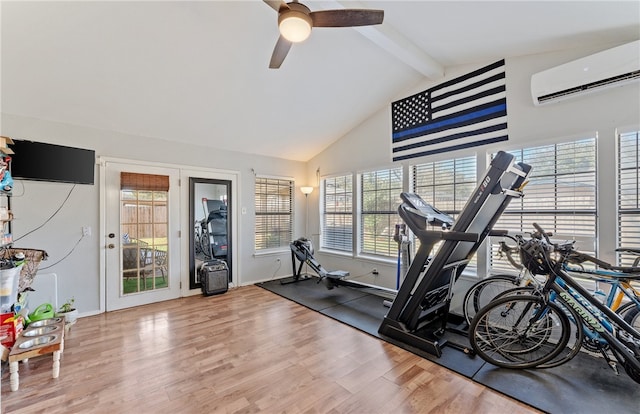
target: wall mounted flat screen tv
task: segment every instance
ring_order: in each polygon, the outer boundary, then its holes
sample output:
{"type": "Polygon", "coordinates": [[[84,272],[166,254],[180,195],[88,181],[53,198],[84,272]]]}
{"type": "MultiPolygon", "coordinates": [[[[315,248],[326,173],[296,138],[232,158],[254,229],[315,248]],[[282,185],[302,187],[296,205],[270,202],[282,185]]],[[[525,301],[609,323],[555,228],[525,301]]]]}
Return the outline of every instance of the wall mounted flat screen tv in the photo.
{"type": "Polygon", "coordinates": [[[31,141],[14,139],[14,144],[8,146],[16,153],[11,156],[11,175],[16,179],[85,184],[94,184],[95,158],[95,151],[91,150],[31,141]]]}

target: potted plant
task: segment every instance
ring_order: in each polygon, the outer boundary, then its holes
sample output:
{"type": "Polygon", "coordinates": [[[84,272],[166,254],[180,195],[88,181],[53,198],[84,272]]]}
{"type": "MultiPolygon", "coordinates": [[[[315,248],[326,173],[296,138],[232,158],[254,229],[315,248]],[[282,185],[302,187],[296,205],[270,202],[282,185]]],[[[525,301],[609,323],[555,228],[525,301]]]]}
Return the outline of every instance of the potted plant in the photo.
{"type": "Polygon", "coordinates": [[[78,316],[78,312],[74,305],[76,299],[72,298],[61,305],[56,315],[57,316],[65,318],[65,326],[69,326],[76,322],[78,316]]]}

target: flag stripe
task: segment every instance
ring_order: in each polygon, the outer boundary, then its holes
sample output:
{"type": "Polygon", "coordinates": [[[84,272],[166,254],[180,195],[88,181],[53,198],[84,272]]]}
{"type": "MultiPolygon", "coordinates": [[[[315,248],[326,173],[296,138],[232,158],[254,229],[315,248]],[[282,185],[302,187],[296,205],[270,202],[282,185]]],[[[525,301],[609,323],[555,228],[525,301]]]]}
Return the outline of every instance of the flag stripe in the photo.
{"type": "Polygon", "coordinates": [[[492,125],[482,128],[444,135],[437,138],[433,138],[427,143],[420,141],[397,147],[393,148],[393,152],[399,152],[422,147],[429,145],[434,145],[469,136],[474,136],[497,131],[505,128],[505,123],[492,125]]]}
{"type": "Polygon", "coordinates": [[[507,130],[506,82],[504,66],[504,59],[467,74],[448,81],[422,92],[392,103],[392,156],[395,161],[503,141],[508,139],[507,130]]]}
{"type": "Polygon", "coordinates": [[[476,70],[461,76],[442,83],[429,89],[432,92],[447,88],[453,85],[459,85],[464,84],[468,81],[474,78],[481,78],[485,74],[494,70],[498,69],[502,72],[504,72],[504,59],[492,64],[476,70]]]}
{"type": "Polygon", "coordinates": [[[508,136],[504,135],[484,140],[476,141],[450,146],[443,148],[426,151],[398,156],[393,158],[395,162],[407,159],[437,154],[445,152],[454,151],[473,147],[481,145],[487,145],[503,141],[508,140],[508,136]]]}
{"type": "MultiPolygon", "coordinates": [[[[480,124],[444,131],[432,137],[430,141],[426,143],[423,140],[417,139],[405,142],[403,146],[403,151],[398,151],[394,152],[394,156],[419,153],[428,150],[444,148],[464,142],[482,141],[490,138],[493,136],[500,136],[500,131],[497,127],[503,127],[500,123],[494,126],[494,120],[490,120],[480,124]]],[[[506,117],[502,118],[502,124],[506,123],[506,117]]]]}

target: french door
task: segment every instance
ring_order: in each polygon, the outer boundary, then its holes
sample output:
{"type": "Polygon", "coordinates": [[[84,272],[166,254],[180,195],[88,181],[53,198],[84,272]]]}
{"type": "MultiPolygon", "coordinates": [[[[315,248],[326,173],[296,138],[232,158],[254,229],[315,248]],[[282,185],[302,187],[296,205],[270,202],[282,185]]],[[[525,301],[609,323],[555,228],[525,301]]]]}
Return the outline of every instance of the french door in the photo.
{"type": "Polygon", "coordinates": [[[105,161],[103,170],[105,175],[105,192],[104,196],[105,228],[106,310],[111,311],[180,297],[180,245],[179,241],[180,213],[179,169],[105,161]]]}

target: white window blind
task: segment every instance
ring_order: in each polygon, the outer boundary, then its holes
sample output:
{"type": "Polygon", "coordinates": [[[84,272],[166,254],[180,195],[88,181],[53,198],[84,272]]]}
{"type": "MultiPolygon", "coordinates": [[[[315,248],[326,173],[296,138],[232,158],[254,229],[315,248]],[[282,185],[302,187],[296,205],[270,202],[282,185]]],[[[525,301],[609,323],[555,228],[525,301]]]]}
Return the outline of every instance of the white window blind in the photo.
{"type": "MultiPolygon", "coordinates": [[[[413,191],[420,195],[427,203],[455,218],[458,216],[477,184],[477,177],[476,156],[432,162],[411,166],[412,176],[412,185],[413,191]]],[[[466,266],[469,270],[477,268],[475,258],[466,266]]],[[[434,248],[434,254],[440,244],[439,242],[434,248]]],[[[416,240],[415,249],[419,246],[416,240]]]]}
{"type": "Polygon", "coordinates": [[[349,252],[353,252],[353,191],[352,174],[328,178],[323,180],[323,206],[321,248],[349,252]]]}
{"type": "MultiPolygon", "coordinates": [[[[568,240],[575,239],[577,248],[584,253],[596,254],[596,221],[597,217],[596,182],[596,139],[592,137],[574,141],[527,148],[508,152],[516,156],[516,161],[532,165],[532,170],[528,183],[524,188],[524,198],[513,199],[493,229],[505,229],[512,233],[528,233],[534,231],[533,222],[538,223],[545,231],[553,233],[554,238],[568,240]]],[[[494,238],[492,248],[492,273],[515,270],[504,258],[497,258],[498,239],[494,238]]]]}
{"type": "Polygon", "coordinates": [[[293,230],[292,219],[294,182],[290,180],[271,178],[263,178],[257,177],[255,185],[255,251],[274,248],[287,247],[292,240],[293,230]]]}
{"type": "MultiPolygon", "coordinates": [[[[618,174],[618,242],[620,247],[640,248],[640,155],[640,132],[634,132],[619,135],[618,174]]],[[[618,259],[621,266],[631,266],[634,260],[638,256],[626,254],[620,254],[618,259]]]]}
{"type": "Polygon", "coordinates": [[[396,211],[401,203],[400,194],[403,190],[403,181],[402,168],[397,168],[381,170],[361,174],[360,179],[361,188],[360,211],[360,247],[361,253],[366,254],[392,257],[397,256],[398,245],[393,239],[396,224],[403,223],[396,211]]]}

